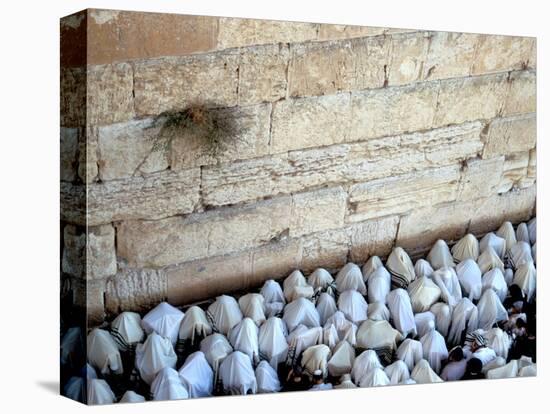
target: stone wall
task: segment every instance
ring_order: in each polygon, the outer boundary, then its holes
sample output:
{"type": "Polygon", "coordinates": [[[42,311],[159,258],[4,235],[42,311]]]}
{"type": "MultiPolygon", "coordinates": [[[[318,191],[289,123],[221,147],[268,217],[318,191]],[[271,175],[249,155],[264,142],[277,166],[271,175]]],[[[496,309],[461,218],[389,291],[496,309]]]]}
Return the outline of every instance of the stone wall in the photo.
{"type": "Polygon", "coordinates": [[[536,191],[536,43],[534,38],[160,14],[95,10],[87,10],[61,20],[61,148],[62,274],[72,285],[75,304],[87,305],[91,324],[123,309],[144,310],[166,297],[172,304],[186,304],[222,293],[258,286],[266,279],[283,277],[296,267],[307,273],[320,266],[334,271],[350,260],[361,264],[373,254],[385,256],[396,243],[413,255],[425,251],[438,237],[453,242],[469,231],[478,235],[496,228],[504,219],[516,222],[534,215],[536,191]],[[154,120],[162,112],[180,110],[197,103],[205,104],[238,126],[222,152],[213,155],[201,138],[184,132],[166,152],[152,149],[160,128],[154,120]],[[86,53],[75,53],[75,42],[84,47],[86,53]]]}

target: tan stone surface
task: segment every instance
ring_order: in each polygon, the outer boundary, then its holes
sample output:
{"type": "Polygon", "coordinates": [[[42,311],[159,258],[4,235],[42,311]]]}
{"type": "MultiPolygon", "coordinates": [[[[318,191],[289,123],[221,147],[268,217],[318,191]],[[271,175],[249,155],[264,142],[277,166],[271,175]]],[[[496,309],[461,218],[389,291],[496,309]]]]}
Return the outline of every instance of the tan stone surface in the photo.
{"type": "Polygon", "coordinates": [[[346,39],[360,37],[375,36],[384,34],[390,29],[379,27],[348,25],[319,24],[318,40],[331,40],[346,39]]]}
{"type": "Polygon", "coordinates": [[[76,224],[86,226],[86,190],[84,185],[80,184],[72,184],[61,180],[60,185],[60,215],[61,221],[68,223],[76,224]]]}
{"type": "Polygon", "coordinates": [[[480,35],[465,33],[443,32],[433,32],[426,61],[424,64],[422,78],[428,80],[469,76],[473,62],[476,48],[480,35]]]}
{"type": "Polygon", "coordinates": [[[527,114],[512,117],[495,119],[490,122],[485,138],[486,141],[482,157],[486,158],[501,154],[507,154],[515,152],[527,151],[536,145],[536,114],[527,114]]]}
{"type": "Polygon", "coordinates": [[[530,160],[529,152],[521,152],[507,155],[503,166],[502,176],[499,185],[498,193],[504,193],[510,191],[514,186],[518,186],[519,182],[525,180],[524,183],[528,184],[527,176],[528,172],[528,167],[530,160]]]}
{"type": "Polygon", "coordinates": [[[510,76],[510,87],[503,110],[503,115],[506,116],[525,113],[536,112],[536,74],[532,71],[523,71],[521,72],[513,72],[510,76]]]}
{"type": "Polygon", "coordinates": [[[461,201],[473,200],[482,197],[489,197],[497,192],[501,179],[505,161],[503,156],[487,159],[473,158],[466,161],[463,165],[463,169],[460,180],[457,199],[461,201]]]}
{"type": "Polygon", "coordinates": [[[262,285],[265,280],[270,279],[278,279],[286,276],[296,269],[300,268],[302,259],[302,239],[284,239],[277,243],[272,243],[254,250],[251,253],[251,258],[252,268],[249,280],[250,285],[254,287],[262,285]]]}
{"type": "Polygon", "coordinates": [[[388,85],[402,85],[412,83],[418,81],[422,74],[422,69],[426,60],[430,41],[430,34],[426,32],[396,34],[391,36],[391,46],[390,59],[388,69],[388,85]]]}
{"type": "Polygon", "coordinates": [[[330,271],[336,271],[346,264],[350,245],[350,241],[349,230],[345,229],[331,230],[323,232],[311,234],[303,238],[302,256],[302,260],[299,268],[304,272],[309,273],[320,267],[324,268],[330,271]]]}
{"type": "Polygon", "coordinates": [[[477,74],[521,69],[527,66],[535,39],[528,37],[505,36],[493,35],[480,35],[474,64],[472,68],[472,73],[477,74]]]}
{"type": "Polygon", "coordinates": [[[81,279],[71,279],[71,288],[73,292],[73,301],[75,308],[86,313],[87,324],[89,328],[99,325],[104,321],[105,315],[105,305],[104,300],[105,284],[105,280],[97,280],[89,281],[81,279]]]}
{"type": "Polygon", "coordinates": [[[390,216],[379,219],[365,221],[356,225],[351,228],[351,238],[350,257],[351,261],[360,264],[366,262],[371,256],[376,255],[383,257],[389,255],[395,241],[399,224],[399,216],[390,216]]]}
{"type": "Polygon", "coordinates": [[[60,127],[60,180],[72,182],[76,177],[78,142],[78,128],[66,128],[60,127]]]}
{"type": "Polygon", "coordinates": [[[535,184],[536,183],[537,165],[537,159],[536,148],[529,151],[529,160],[527,169],[527,173],[526,177],[521,178],[519,185],[518,183],[519,188],[526,188],[535,184]]]}
{"type": "Polygon", "coordinates": [[[86,69],[81,67],[71,68],[62,68],[60,70],[60,125],[63,127],[83,127],[86,123],[86,114],[87,104],[86,99],[87,77],[86,69]]]}

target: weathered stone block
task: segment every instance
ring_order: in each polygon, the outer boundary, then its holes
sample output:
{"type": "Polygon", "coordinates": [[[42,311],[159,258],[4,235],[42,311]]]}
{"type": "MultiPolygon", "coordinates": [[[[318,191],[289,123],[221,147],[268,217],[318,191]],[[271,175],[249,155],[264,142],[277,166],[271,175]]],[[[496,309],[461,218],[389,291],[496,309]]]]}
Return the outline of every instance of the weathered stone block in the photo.
{"type": "Polygon", "coordinates": [[[502,176],[499,184],[498,193],[505,193],[509,191],[514,187],[517,186],[520,181],[527,178],[528,168],[530,158],[528,152],[520,152],[522,153],[507,154],[503,166],[502,176]]]}
{"type": "Polygon", "coordinates": [[[429,82],[410,86],[400,87],[393,87],[362,92],[352,93],[352,107],[350,140],[353,141],[426,129],[431,129],[436,106],[439,84],[429,82]]]}
{"type": "Polygon", "coordinates": [[[473,61],[478,40],[480,35],[465,33],[443,32],[433,32],[428,54],[423,69],[422,78],[427,80],[440,79],[469,76],[473,61]]]}
{"type": "Polygon", "coordinates": [[[479,35],[479,40],[475,60],[472,69],[472,74],[478,74],[521,69],[527,66],[535,39],[528,37],[505,36],[493,35],[479,35]]]}
{"type": "Polygon", "coordinates": [[[426,206],[432,206],[440,203],[454,201],[456,197],[460,174],[458,164],[447,167],[417,171],[403,175],[397,175],[364,183],[352,185],[350,189],[350,214],[347,220],[354,222],[395,214],[402,214],[426,206]]]}
{"type": "Polygon", "coordinates": [[[73,303],[76,308],[86,313],[86,317],[88,328],[91,328],[100,324],[104,321],[105,315],[105,305],[104,300],[105,284],[105,280],[98,280],[88,281],[81,279],[71,279],[71,287],[73,294],[73,303]]]}
{"type": "Polygon", "coordinates": [[[359,263],[366,262],[371,256],[376,255],[383,257],[389,255],[395,241],[399,224],[399,216],[392,216],[374,220],[369,220],[358,224],[351,227],[351,239],[350,258],[352,262],[359,263]]]}
{"type": "Polygon", "coordinates": [[[60,125],[64,127],[84,127],[86,123],[86,119],[87,102],[86,98],[87,84],[87,72],[85,67],[67,68],[62,67],[60,70],[60,125]]]}
{"type": "Polygon", "coordinates": [[[518,184],[518,188],[526,188],[535,184],[536,180],[537,168],[537,161],[536,148],[529,151],[529,160],[527,169],[527,173],[526,177],[521,178],[518,184]]]}
{"type": "Polygon", "coordinates": [[[85,226],[87,224],[86,217],[87,212],[86,209],[86,186],[82,184],[72,184],[61,180],[60,185],[60,215],[61,221],[68,223],[85,226]]]}
{"type": "Polygon", "coordinates": [[[421,77],[422,73],[422,69],[426,60],[430,42],[431,35],[426,32],[395,34],[391,36],[391,45],[390,60],[388,70],[388,85],[402,85],[418,81],[421,77]]]}
{"type": "Polygon", "coordinates": [[[346,264],[350,245],[350,237],[346,229],[326,231],[305,236],[302,240],[302,260],[300,264],[300,269],[307,273],[314,271],[316,268],[321,267],[331,271],[336,271],[346,264]]]}
{"type": "Polygon", "coordinates": [[[469,159],[465,162],[461,176],[459,186],[458,195],[457,199],[460,201],[472,200],[493,195],[497,192],[500,182],[504,165],[504,156],[488,159],[483,159],[475,158],[469,159]]]}
{"type": "Polygon", "coordinates": [[[72,182],[76,178],[78,142],[78,128],[62,128],[60,130],[60,180],[72,182]]]}
{"type": "Polygon", "coordinates": [[[513,72],[510,76],[510,87],[503,110],[503,115],[506,116],[525,113],[536,112],[536,73],[532,71],[523,71],[521,72],[513,72]]]}
{"type": "Polygon", "coordinates": [[[459,124],[464,122],[482,119],[491,119],[499,114],[503,105],[508,89],[507,74],[499,74],[485,76],[446,80],[441,82],[441,86],[438,100],[437,111],[434,120],[434,126],[442,126],[452,124],[459,124]]]}
{"type": "Polygon", "coordinates": [[[346,141],[350,119],[350,94],[339,94],[327,96],[286,100],[274,103],[272,118],[271,141],[271,149],[272,153],[284,152],[295,149],[324,146],[346,141]]]}
{"type": "Polygon", "coordinates": [[[495,155],[526,151],[536,146],[536,114],[527,114],[506,118],[498,118],[491,121],[485,136],[485,145],[483,153],[484,158],[494,157],[495,155]]]}
{"type": "Polygon", "coordinates": [[[143,312],[147,311],[160,302],[166,299],[167,295],[167,279],[166,274],[163,270],[145,269],[135,269],[123,268],[115,276],[106,282],[105,295],[105,305],[107,313],[114,315],[124,311],[130,311],[143,312]]]}
{"type": "Polygon", "coordinates": [[[249,279],[250,286],[260,286],[268,279],[278,279],[286,276],[296,269],[300,268],[302,257],[302,239],[285,239],[278,243],[270,244],[251,251],[252,273],[249,279]]]}
{"type": "Polygon", "coordinates": [[[380,27],[356,26],[352,25],[319,24],[318,40],[322,41],[325,40],[334,40],[381,35],[385,33],[388,29],[380,27]]]}

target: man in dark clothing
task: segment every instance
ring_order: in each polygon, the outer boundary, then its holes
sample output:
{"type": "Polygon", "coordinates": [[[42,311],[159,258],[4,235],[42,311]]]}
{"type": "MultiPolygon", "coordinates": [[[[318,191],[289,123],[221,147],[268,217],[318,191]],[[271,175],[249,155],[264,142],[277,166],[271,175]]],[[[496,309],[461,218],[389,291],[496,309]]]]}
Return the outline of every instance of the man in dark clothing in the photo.
{"type": "Polygon", "coordinates": [[[462,379],[464,380],[468,380],[481,379],[485,378],[481,371],[483,366],[482,361],[477,358],[471,358],[467,363],[466,367],[466,371],[462,379]]]}

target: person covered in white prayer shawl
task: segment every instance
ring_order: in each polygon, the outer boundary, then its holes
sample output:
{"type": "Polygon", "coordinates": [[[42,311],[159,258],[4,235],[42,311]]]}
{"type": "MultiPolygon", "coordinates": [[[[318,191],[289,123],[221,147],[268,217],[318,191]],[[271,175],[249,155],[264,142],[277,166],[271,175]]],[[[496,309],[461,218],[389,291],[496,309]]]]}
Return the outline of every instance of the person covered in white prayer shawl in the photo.
{"type": "Polygon", "coordinates": [[[522,263],[517,269],[514,275],[512,283],[515,285],[519,286],[526,298],[527,302],[531,302],[534,297],[536,290],[536,269],[532,261],[526,263],[522,263]]]}
{"type": "Polygon", "coordinates": [[[441,290],[432,280],[425,276],[421,276],[409,284],[408,288],[408,292],[410,299],[412,308],[415,313],[428,311],[431,307],[434,304],[438,301],[441,295],[441,290]]]}
{"type": "Polygon", "coordinates": [[[338,299],[338,308],[346,317],[350,321],[357,324],[367,319],[367,311],[368,307],[367,303],[362,295],[358,291],[354,290],[348,290],[341,293],[338,299]]]}
{"type": "Polygon", "coordinates": [[[124,371],[120,352],[114,339],[108,331],[102,329],[95,328],[88,334],[87,341],[87,355],[88,361],[99,373],[106,375],[121,375],[124,371]]]}
{"type": "Polygon", "coordinates": [[[207,310],[207,316],[212,326],[214,332],[218,332],[227,336],[232,328],[236,325],[243,319],[243,315],[235,298],[227,295],[222,295],[216,298],[215,302],[210,305],[207,310]]]}
{"type": "Polygon", "coordinates": [[[455,263],[459,263],[469,259],[476,261],[479,256],[479,243],[475,236],[469,233],[463,237],[453,246],[451,250],[455,263]]]}
{"type": "Polygon", "coordinates": [[[382,302],[374,302],[369,305],[367,312],[368,319],[376,321],[383,320],[390,321],[390,314],[389,310],[386,305],[382,302]]]}
{"type": "Polygon", "coordinates": [[[414,316],[417,329],[417,333],[418,337],[422,337],[431,331],[436,329],[435,319],[435,315],[430,311],[425,311],[427,312],[416,313],[414,316]]]}
{"type": "Polygon", "coordinates": [[[366,283],[371,274],[380,267],[384,267],[381,259],[377,256],[371,256],[368,260],[363,266],[362,269],[363,279],[366,283]]]}
{"type": "Polygon", "coordinates": [[[464,356],[463,350],[460,346],[456,346],[449,352],[449,356],[448,361],[442,371],[440,376],[442,380],[447,381],[453,381],[460,380],[464,375],[466,371],[467,360],[464,356]]]}
{"type": "Polygon", "coordinates": [[[299,270],[295,270],[283,281],[283,289],[285,298],[287,302],[291,302],[299,298],[305,298],[310,299],[313,297],[314,293],[313,287],[308,284],[303,274],[299,270]]]}
{"type": "Polygon", "coordinates": [[[435,269],[439,269],[445,267],[454,267],[455,263],[448,246],[443,240],[439,239],[433,246],[428,255],[427,258],[431,265],[435,269]]]}
{"type": "Polygon", "coordinates": [[[270,393],[279,392],[282,388],[278,377],[277,372],[267,361],[263,360],[259,364],[256,368],[255,373],[257,385],[257,393],[270,393]]]}
{"type": "Polygon", "coordinates": [[[139,394],[132,390],[127,390],[122,397],[119,402],[120,403],[135,403],[146,402],[145,397],[139,394]]]}
{"type": "Polygon", "coordinates": [[[419,384],[434,383],[443,382],[441,378],[434,372],[429,363],[425,359],[421,359],[415,366],[411,373],[411,377],[415,382],[419,384]]]}
{"type": "Polygon", "coordinates": [[[111,389],[109,385],[105,380],[96,378],[88,381],[87,394],[87,404],[92,405],[100,405],[111,404],[115,403],[116,399],[115,395],[111,389]]]}
{"type": "Polygon", "coordinates": [[[352,263],[347,263],[338,273],[335,280],[336,287],[339,293],[349,290],[354,290],[358,291],[362,295],[366,295],[367,293],[366,287],[361,270],[356,264],[352,263]]]}
{"type": "Polygon", "coordinates": [[[506,220],[500,227],[496,233],[497,236],[505,239],[506,243],[506,252],[509,252],[512,247],[517,241],[515,232],[512,223],[506,220]]]}
{"type": "Polygon", "coordinates": [[[181,322],[184,317],[184,313],[166,302],[162,302],[144,316],[141,322],[144,330],[147,335],[155,332],[159,335],[170,340],[173,346],[176,344],[178,337],[179,329],[181,322]]]}
{"type": "Polygon", "coordinates": [[[479,312],[477,307],[467,298],[462,298],[454,309],[453,308],[451,326],[448,334],[447,341],[453,346],[462,343],[466,335],[474,331],[478,328],[479,320],[479,312]]]}
{"type": "Polygon", "coordinates": [[[339,384],[334,387],[334,388],[339,389],[352,389],[357,388],[357,385],[353,383],[351,376],[351,374],[345,374],[341,376],[339,384]]]}
{"type": "Polygon", "coordinates": [[[501,302],[507,297],[508,288],[504,276],[501,270],[497,268],[495,268],[484,274],[482,278],[482,291],[485,291],[487,289],[491,289],[495,291],[501,302]]]}
{"type": "Polygon", "coordinates": [[[403,337],[400,332],[392,327],[388,321],[384,320],[376,321],[368,319],[362,323],[357,333],[357,348],[364,349],[373,350],[384,364],[389,364],[392,360],[393,354],[397,347],[397,343],[403,339],[403,337]]]}
{"type": "Polygon", "coordinates": [[[528,228],[527,223],[523,222],[518,225],[516,232],[516,240],[519,241],[523,241],[529,243],[530,243],[530,240],[528,228]]]}
{"type": "Polygon", "coordinates": [[[257,293],[251,293],[243,295],[239,298],[238,303],[241,310],[244,316],[252,319],[258,327],[266,320],[265,311],[265,301],[262,295],[257,293]]]}
{"type": "Polygon", "coordinates": [[[251,361],[255,366],[259,361],[259,331],[257,326],[252,319],[247,317],[233,327],[228,336],[231,344],[236,351],[240,351],[247,355],[251,360],[251,361]]]}
{"type": "Polygon", "coordinates": [[[85,367],[80,370],[80,375],[70,377],[63,388],[62,395],[79,402],[86,403],[87,393],[87,385],[91,379],[96,379],[97,375],[93,367],[87,363],[86,363],[85,367]]]}
{"type": "Polygon", "coordinates": [[[368,302],[370,303],[379,302],[386,303],[386,295],[390,292],[391,286],[391,276],[384,266],[380,266],[369,275],[367,280],[368,290],[367,288],[368,296],[368,302]]]}
{"type": "Polygon", "coordinates": [[[424,276],[426,277],[430,277],[434,271],[434,270],[431,265],[427,260],[423,259],[418,259],[414,266],[416,277],[419,278],[424,276]]]}
{"type": "Polygon", "coordinates": [[[332,384],[330,383],[325,383],[324,378],[324,377],[321,370],[316,370],[313,375],[312,377],[312,381],[313,385],[310,389],[310,391],[318,391],[329,390],[333,388],[332,384]]]}
{"type": "Polygon", "coordinates": [[[153,398],[153,400],[159,401],[164,400],[176,400],[189,398],[188,392],[175,369],[170,367],[163,367],[157,374],[151,385],[150,391],[153,398]]]}
{"type": "Polygon", "coordinates": [[[183,360],[187,352],[196,350],[203,339],[212,333],[212,327],[203,309],[197,306],[191,306],[186,312],[179,329],[178,340],[176,347],[176,352],[179,358],[183,360]]]}
{"type": "Polygon", "coordinates": [[[510,348],[512,344],[510,336],[500,328],[492,328],[484,333],[484,337],[487,339],[487,343],[490,348],[494,350],[497,356],[507,359],[510,348]]]}
{"type": "Polygon", "coordinates": [[[144,382],[151,384],[158,372],[166,367],[175,368],[177,360],[177,357],[171,344],[170,339],[160,336],[156,332],[152,332],[143,344],[138,344],[136,348],[136,353],[135,366],[144,382]]]}
{"type": "Polygon", "coordinates": [[[323,329],[319,327],[308,328],[304,325],[299,325],[288,335],[287,340],[289,346],[287,356],[286,365],[290,367],[294,367],[299,359],[303,351],[311,346],[323,343],[323,329]]]}
{"type": "Polygon", "coordinates": [[[71,370],[80,368],[79,367],[83,364],[86,359],[83,334],[81,327],[72,327],[67,330],[61,339],[60,350],[60,361],[62,368],[70,372],[71,370]]]}
{"type": "Polygon", "coordinates": [[[282,313],[284,306],[286,302],[285,300],[283,291],[279,283],[271,279],[265,282],[260,291],[260,294],[264,297],[265,303],[265,309],[266,317],[278,316],[282,313]]]}
{"type": "Polygon", "coordinates": [[[331,317],[338,309],[334,297],[329,294],[323,291],[317,298],[316,309],[320,317],[320,321],[321,325],[325,324],[327,319],[331,317]]]}
{"type": "Polygon", "coordinates": [[[317,370],[320,370],[323,378],[326,378],[328,374],[328,361],[332,355],[332,353],[329,347],[323,344],[315,345],[309,347],[303,352],[301,360],[301,365],[304,373],[309,376],[312,377],[317,370]]]}
{"type": "Polygon", "coordinates": [[[331,377],[338,377],[351,372],[352,367],[355,360],[355,350],[353,346],[346,340],[342,340],[334,347],[332,356],[328,362],[328,371],[331,377]]]}
{"type": "Polygon", "coordinates": [[[214,373],[214,383],[217,385],[219,377],[219,368],[222,361],[234,350],[226,337],[219,333],[215,333],[208,336],[200,342],[200,349],[204,354],[208,362],[213,369],[214,373]]]}
{"type": "Polygon", "coordinates": [[[480,298],[482,290],[482,274],[476,262],[472,259],[466,259],[458,264],[456,267],[456,271],[459,282],[463,292],[471,301],[476,301],[480,298]]]}
{"type": "Polygon", "coordinates": [[[423,358],[427,360],[433,370],[438,374],[441,370],[442,362],[448,358],[448,351],[445,342],[445,340],[441,334],[435,330],[432,330],[424,335],[420,340],[423,350],[423,358]]]}
{"type": "Polygon", "coordinates": [[[477,305],[479,318],[479,328],[485,330],[492,328],[497,323],[508,320],[508,316],[507,312],[495,291],[491,289],[486,289],[483,294],[477,305]]]}
{"type": "Polygon", "coordinates": [[[445,267],[447,268],[441,268],[435,271],[432,275],[432,279],[435,283],[441,290],[441,299],[445,302],[452,308],[455,306],[462,297],[462,292],[458,278],[456,273],[453,268],[445,267]]]}
{"type": "Polygon", "coordinates": [[[384,369],[375,351],[371,350],[364,350],[360,355],[356,357],[352,368],[351,375],[353,380],[356,384],[360,386],[361,381],[368,373],[377,368],[384,369]]]}
{"type": "Polygon", "coordinates": [[[400,247],[395,247],[389,256],[386,263],[386,267],[391,275],[391,281],[392,289],[397,288],[401,288],[406,289],[410,283],[416,278],[415,270],[411,260],[407,253],[400,247]]]}
{"type": "Polygon", "coordinates": [[[502,259],[505,257],[506,249],[506,240],[502,238],[495,235],[494,233],[490,232],[483,237],[480,242],[480,248],[481,252],[486,251],[488,247],[492,247],[496,254],[502,259]]]}
{"type": "Polygon", "coordinates": [[[482,367],[493,360],[497,357],[495,351],[487,346],[487,339],[483,335],[482,330],[477,330],[467,335],[463,349],[464,354],[468,360],[473,359],[477,359],[482,363],[482,367]]]}
{"type": "Polygon", "coordinates": [[[366,387],[370,387],[385,386],[390,384],[390,380],[382,368],[374,368],[363,376],[358,383],[359,387],[365,388],[366,387]]]}
{"type": "Polygon", "coordinates": [[[398,359],[384,369],[384,371],[389,378],[390,384],[395,385],[404,383],[410,379],[410,373],[408,368],[404,361],[398,359]]]}
{"type": "Polygon", "coordinates": [[[488,246],[480,255],[477,260],[477,263],[482,273],[485,273],[494,268],[498,268],[502,271],[504,271],[504,264],[501,259],[492,247],[488,246]]]}
{"type": "Polygon", "coordinates": [[[321,292],[325,292],[330,295],[334,297],[335,285],[334,279],[328,271],[322,268],[317,268],[314,272],[309,275],[307,280],[308,284],[312,286],[316,294],[321,292]]]}
{"type": "Polygon", "coordinates": [[[126,351],[135,350],[136,345],[144,339],[145,334],[141,326],[141,318],[139,314],[134,312],[122,312],[111,322],[110,332],[121,351],[126,351]]]}
{"type": "Polygon", "coordinates": [[[220,367],[220,376],[225,394],[238,395],[255,394],[257,391],[257,385],[255,373],[253,369],[251,361],[249,357],[240,351],[234,351],[223,360],[220,367]]]}
{"type": "Polygon", "coordinates": [[[347,319],[342,311],[337,311],[329,318],[327,320],[324,326],[324,331],[334,329],[336,336],[336,342],[343,340],[347,341],[353,346],[357,345],[356,344],[357,325],[347,319]]]}
{"type": "Polygon", "coordinates": [[[259,350],[261,358],[267,360],[270,365],[275,369],[286,360],[289,348],[286,337],[287,337],[287,329],[282,319],[275,317],[271,317],[260,327],[259,334],[259,350]]]}
{"type": "Polygon", "coordinates": [[[452,313],[451,309],[448,304],[441,302],[437,302],[430,308],[430,312],[431,312],[435,315],[435,319],[436,329],[445,337],[447,337],[451,323],[452,319],[452,313]]]}
{"type": "Polygon", "coordinates": [[[204,353],[200,351],[196,351],[188,356],[185,362],[178,372],[180,378],[188,392],[190,398],[197,398],[211,396],[213,392],[214,380],[214,373],[206,358],[204,353]]]}
{"type": "Polygon", "coordinates": [[[302,324],[308,327],[320,327],[320,317],[313,303],[305,298],[301,297],[287,304],[284,309],[283,318],[289,331],[293,331],[296,326],[302,324]]]}
{"type": "Polygon", "coordinates": [[[409,335],[416,336],[417,332],[412,308],[409,296],[405,290],[400,288],[398,288],[391,291],[387,296],[387,302],[391,317],[393,321],[393,324],[398,331],[400,331],[403,336],[407,336],[409,335]]]}
{"type": "Polygon", "coordinates": [[[408,338],[403,341],[399,346],[396,353],[396,357],[401,360],[406,364],[408,368],[411,373],[414,368],[423,357],[423,351],[421,342],[419,341],[408,338]]]}

